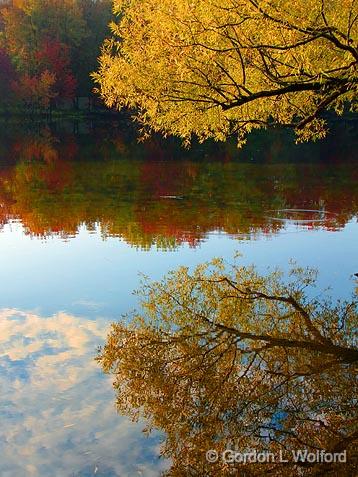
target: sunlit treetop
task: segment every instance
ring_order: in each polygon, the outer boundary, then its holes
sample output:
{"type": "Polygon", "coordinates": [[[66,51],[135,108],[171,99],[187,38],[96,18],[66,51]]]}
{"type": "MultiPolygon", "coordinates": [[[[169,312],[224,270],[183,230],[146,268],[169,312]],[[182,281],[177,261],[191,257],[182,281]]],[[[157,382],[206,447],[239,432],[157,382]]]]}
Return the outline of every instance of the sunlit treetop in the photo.
{"type": "Polygon", "coordinates": [[[202,140],[211,137],[217,140],[224,140],[231,134],[237,134],[240,145],[251,129],[275,125],[284,125],[295,129],[298,140],[318,139],[326,135],[325,120],[320,116],[329,108],[341,114],[346,103],[353,111],[356,107],[358,50],[357,46],[358,2],[354,0],[274,0],[190,0],[114,0],[114,7],[118,20],[112,24],[113,37],[104,43],[98,72],[94,75],[100,93],[109,107],[132,107],[145,130],[159,131],[165,135],[176,135],[188,142],[194,134],[202,140]]]}

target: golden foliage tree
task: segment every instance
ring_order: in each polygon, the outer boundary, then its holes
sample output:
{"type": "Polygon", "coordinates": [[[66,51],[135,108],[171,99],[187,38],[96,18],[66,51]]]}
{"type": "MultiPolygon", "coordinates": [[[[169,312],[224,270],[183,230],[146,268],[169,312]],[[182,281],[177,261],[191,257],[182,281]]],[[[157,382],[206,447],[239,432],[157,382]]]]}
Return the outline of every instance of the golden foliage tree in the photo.
{"type": "Polygon", "coordinates": [[[357,325],[357,305],[355,301],[333,303],[329,298],[312,298],[316,277],[313,271],[294,268],[289,279],[284,280],[278,271],[264,277],[259,275],[254,268],[234,266],[230,272],[219,259],[208,264],[200,266],[191,274],[186,267],[173,272],[163,281],[157,283],[145,282],[141,291],[143,312],[128,322],[128,317],[121,323],[113,324],[105,346],[100,352],[98,359],[105,371],[114,373],[118,411],[135,419],[144,416],[148,422],[148,429],[158,428],[166,432],[162,453],[171,459],[170,476],[285,475],[337,475],[351,475],[358,460],[353,447],[358,436],[354,408],[358,388],[355,376],[358,352],[354,344],[354,330],[357,325]],[[244,452],[253,449],[275,453],[283,452],[289,462],[251,463],[225,463],[220,459],[214,463],[207,462],[205,452],[213,448],[221,454],[225,449],[235,449],[244,452]],[[293,462],[289,452],[296,449],[333,452],[347,451],[347,463],[334,464],[301,462],[293,462]]]}
{"type": "Polygon", "coordinates": [[[99,70],[94,76],[99,85],[99,92],[109,107],[133,107],[144,128],[178,136],[189,142],[193,134],[203,140],[210,137],[223,141],[231,134],[237,134],[240,145],[250,130],[271,125],[284,125],[295,129],[299,140],[318,139],[326,134],[325,122],[320,113],[330,108],[341,114],[345,103],[356,109],[358,52],[357,45],[358,8],[355,0],[221,0],[113,0],[118,22],[112,24],[113,37],[104,44],[99,70]]]}

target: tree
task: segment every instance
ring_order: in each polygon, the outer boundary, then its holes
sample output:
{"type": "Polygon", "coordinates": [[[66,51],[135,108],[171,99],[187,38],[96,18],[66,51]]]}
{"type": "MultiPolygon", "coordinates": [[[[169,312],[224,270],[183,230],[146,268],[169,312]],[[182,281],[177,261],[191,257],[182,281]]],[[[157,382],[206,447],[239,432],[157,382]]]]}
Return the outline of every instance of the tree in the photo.
{"type": "Polygon", "coordinates": [[[358,8],[356,0],[282,0],[278,1],[256,0],[162,0],[115,0],[114,5],[118,20],[112,27],[113,37],[104,44],[98,72],[94,75],[100,94],[108,106],[135,108],[137,119],[148,129],[178,136],[189,142],[193,134],[203,140],[209,137],[224,141],[230,134],[237,134],[240,145],[252,129],[277,124],[295,129],[298,140],[318,139],[326,134],[326,123],[320,115],[329,108],[341,114],[346,103],[356,109],[358,51],[357,46],[358,8]]]}
{"type": "Polygon", "coordinates": [[[12,64],[10,59],[5,50],[0,47],[0,87],[1,93],[0,104],[7,106],[10,101],[12,97],[13,92],[12,87],[13,82],[15,81],[17,77],[15,69],[12,64]]]}
{"type": "Polygon", "coordinates": [[[2,9],[1,14],[3,24],[0,39],[1,46],[6,50],[17,70],[22,73],[33,74],[35,71],[34,53],[37,48],[37,36],[36,29],[29,20],[21,6],[17,7],[16,4],[12,6],[10,5],[2,9]]]}
{"type": "Polygon", "coordinates": [[[72,51],[78,47],[87,34],[86,27],[82,10],[77,0],[24,0],[2,10],[2,17],[4,25],[1,37],[1,42],[16,66],[17,70],[23,77],[22,82],[27,81],[29,77],[41,77],[47,71],[54,75],[56,95],[61,98],[66,99],[74,97],[76,87],[76,82],[72,69],[72,51]]]}
{"type": "Polygon", "coordinates": [[[76,81],[72,73],[70,66],[71,61],[69,47],[61,42],[47,38],[42,41],[39,49],[36,53],[37,66],[38,70],[50,70],[55,76],[56,81],[55,88],[57,95],[62,99],[73,99],[76,91],[76,81]]]}
{"type": "Polygon", "coordinates": [[[353,331],[357,325],[357,301],[333,303],[329,298],[312,298],[312,291],[316,278],[315,271],[292,268],[290,280],[283,280],[282,274],[276,271],[264,277],[259,275],[253,267],[234,267],[229,271],[222,260],[216,259],[190,273],[186,267],[173,272],[161,282],[145,281],[140,293],[142,300],[142,313],[113,325],[105,346],[97,357],[105,372],[113,373],[118,411],[133,418],[144,417],[148,422],[147,429],[158,428],[166,433],[162,453],[171,459],[172,464],[167,476],[288,475],[351,475],[357,462],[354,446],[357,437],[355,403],[357,385],[355,376],[358,354],[353,331]],[[277,454],[282,451],[288,462],[250,463],[225,463],[220,459],[215,463],[206,462],[206,452],[213,448],[220,454],[228,448],[244,452],[254,449],[277,454]],[[334,452],[347,451],[347,464],[293,462],[290,452],[298,449],[334,452]]]}
{"type": "Polygon", "coordinates": [[[41,74],[32,76],[26,74],[20,77],[18,81],[14,83],[13,89],[16,96],[17,100],[21,102],[29,112],[33,114],[38,109],[42,110],[42,109],[46,110],[50,107],[51,101],[58,95],[54,90],[56,79],[55,74],[45,69],[41,74]]]}
{"type": "Polygon", "coordinates": [[[81,96],[90,95],[93,85],[90,79],[90,73],[95,68],[101,45],[106,35],[111,15],[111,0],[17,0],[0,8],[0,45],[10,58],[20,76],[37,77],[47,70],[56,75],[55,89],[57,94],[57,101],[64,99],[72,99],[76,94],[81,96]]]}
{"type": "Polygon", "coordinates": [[[101,46],[110,32],[108,26],[112,18],[112,0],[78,0],[83,12],[83,16],[87,26],[88,34],[82,41],[79,48],[73,49],[72,54],[73,69],[76,73],[76,78],[78,82],[78,88],[80,96],[88,96],[93,95],[93,91],[94,85],[90,74],[97,68],[98,60],[101,50],[101,46]]]}

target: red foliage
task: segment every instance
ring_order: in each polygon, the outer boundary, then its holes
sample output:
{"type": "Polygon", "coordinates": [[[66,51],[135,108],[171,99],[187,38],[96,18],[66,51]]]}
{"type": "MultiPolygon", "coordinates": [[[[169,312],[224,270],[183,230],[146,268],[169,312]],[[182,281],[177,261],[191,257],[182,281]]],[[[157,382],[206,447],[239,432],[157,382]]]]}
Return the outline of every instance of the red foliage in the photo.
{"type": "Polygon", "coordinates": [[[55,90],[59,98],[64,99],[72,99],[75,95],[77,84],[76,80],[70,68],[70,51],[68,46],[54,39],[46,38],[42,43],[40,48],[36,53],[37,60],[41,69],[46,69],[55,74],[56,78],[55,90]]]}
{"type": "Polygon", "coordinates": [[[69,48],[65,45],[58,41],[48,38],[46,38],[42,43],[39,49],[36,53],[35,56],[37,60],[41,66],[50,70],[56,74],[59,78],[64,71],[69,69],[70,62],[69,53],[69,48]]]}
{"type": "Polygon", "coordinates": [[[20,77],[18,81],[13,82],[13,86],[12,86],[17,98],[23,102],[28,107],[34,108],[38,107],[47,108],[51,105],[51,101],[59,94],[55,91],[56,75],[52,72],[46,69],[39,75],[31,76],[26,74],[20,77]]]}

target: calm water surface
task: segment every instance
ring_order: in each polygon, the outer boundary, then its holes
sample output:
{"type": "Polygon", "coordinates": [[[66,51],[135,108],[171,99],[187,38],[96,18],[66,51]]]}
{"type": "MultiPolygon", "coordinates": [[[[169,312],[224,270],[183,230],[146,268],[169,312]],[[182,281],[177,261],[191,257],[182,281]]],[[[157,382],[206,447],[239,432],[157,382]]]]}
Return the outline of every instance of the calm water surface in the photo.
{"type": "Polygon", "coordinates": [[[157,476],[167,464],[159,458],[160,436],[155,434],[148,438],[142,432],[142,423],[134,424],[115,413],[111,379],[102,375],[93,358],[99,345],[103,344],[110,322],[137,306],[132,291],[138,287],[141,273],[157,278],[179,265],[193,265],[221,255],[230,263],[236,251],[242,254],[241,263],[255,264],[262,273],[269,267],[287,268],[292,257],[300,264],[319,268],[321,287],[331,286],[334,297],[349,297],[355,285],[351,275],[358,271],[358,199],[357,138],[353,123],[344,123],[336,131],[335,138],[315,145],[295,146],[290,138],[280,131],[253,136],[244,150],[238,153],[233,144],[196,146],[186,152],[174,144],[156,140],[140,145],[118,124],[103,126],[63,124],[51,127],[22,128],[2,125],[0,139],[0,382],[1,389],[0,475],[6,477],[31,476],[157,476]]]}

